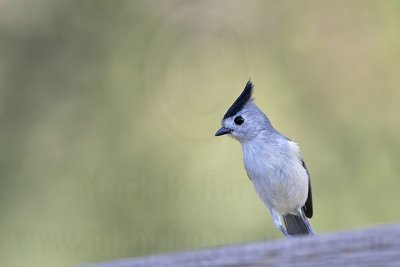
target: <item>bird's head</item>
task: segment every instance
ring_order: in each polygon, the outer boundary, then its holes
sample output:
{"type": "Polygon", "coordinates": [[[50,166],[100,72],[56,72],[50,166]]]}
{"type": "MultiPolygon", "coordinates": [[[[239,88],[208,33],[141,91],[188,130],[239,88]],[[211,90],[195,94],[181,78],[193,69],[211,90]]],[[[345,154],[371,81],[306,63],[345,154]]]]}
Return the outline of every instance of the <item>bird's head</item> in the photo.
{"type": "Polygon", "coordinates": [[[215,133],[215,136],[219,136],[223,135],[228,134],[241,142],[245,141],[250,140],[258,135],[262,131],[271,129],[271,125],[268,119],[264,113],[257,107],[252,98],[253,88],[254,87],[251,81],[249,80],[241,94],[228,110],[224,116],[221,123],[222,127],[215,133]]]}

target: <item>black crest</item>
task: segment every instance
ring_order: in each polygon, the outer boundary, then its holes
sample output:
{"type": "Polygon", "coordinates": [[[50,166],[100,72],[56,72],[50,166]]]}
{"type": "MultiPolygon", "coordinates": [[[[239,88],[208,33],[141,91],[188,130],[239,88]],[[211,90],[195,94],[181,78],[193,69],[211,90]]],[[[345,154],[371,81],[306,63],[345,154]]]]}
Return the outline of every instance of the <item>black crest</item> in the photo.
{"type": "Polygon", "coordinates": [[[224,116],[223,119],[234,116],[236,114],[241,110],[242,110],[246,103],[250,100],[251,100],[253,89],[253,85],[251,81],[249,80],[246,85],[242,93],[241,94],[228,110],[224,116]]]}

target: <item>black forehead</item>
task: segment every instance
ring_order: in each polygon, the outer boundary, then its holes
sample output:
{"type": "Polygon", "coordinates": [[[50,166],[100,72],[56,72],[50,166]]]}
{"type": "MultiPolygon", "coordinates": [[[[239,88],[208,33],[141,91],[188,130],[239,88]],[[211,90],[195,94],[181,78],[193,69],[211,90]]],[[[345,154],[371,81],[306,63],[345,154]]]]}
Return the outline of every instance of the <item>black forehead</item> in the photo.
{"type": "Polygon", "coordinates": [[[254,86],[253,85],[251,81],[249,80],[246,85],[243,91],[240,95],[228,110],[224,116],[223,119],[225,119],[231,117],[235,115],[240,111],[242,110],[246,103],[250,100],[251,100],[253,89],[254,86]]]}

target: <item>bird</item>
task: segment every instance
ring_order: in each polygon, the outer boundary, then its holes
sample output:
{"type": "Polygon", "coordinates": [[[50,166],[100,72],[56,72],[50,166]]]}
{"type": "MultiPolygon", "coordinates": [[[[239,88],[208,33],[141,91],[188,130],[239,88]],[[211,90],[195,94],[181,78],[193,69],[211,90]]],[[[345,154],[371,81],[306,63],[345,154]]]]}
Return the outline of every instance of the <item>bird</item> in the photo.
{"type": "Polygon", "coordinates": [[[308,219],[313,216],[312,190],[310,176],[297,143],[284,136],[273,127],[268,117],[256,105],[252,95],[254,86],[250,79],[241,94],[226,112],[221,122],[221,128],[216,132],[215,136],[229,135],[240,142],[242,149],[244,166],[248,176],[254,187],[259,197],[270,212],[273,222],[278,229],[288,238],[304,235],[311,235],[315,234],[308,219]],[[281,223],[283,218],[285,226],[281,223]]]}

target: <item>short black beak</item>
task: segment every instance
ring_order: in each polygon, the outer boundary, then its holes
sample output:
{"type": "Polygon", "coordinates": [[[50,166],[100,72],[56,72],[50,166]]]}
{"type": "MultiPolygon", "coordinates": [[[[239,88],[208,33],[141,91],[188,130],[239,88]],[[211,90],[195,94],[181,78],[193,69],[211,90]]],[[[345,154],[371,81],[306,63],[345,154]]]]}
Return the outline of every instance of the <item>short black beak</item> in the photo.
{"type": "Polygon", "coordinates": [[[231,132],[231,130],[227,128],[223,127],[221,127],[215,134],[215,136],[219,136],[227,134],[230,134],[231,132]]]}

